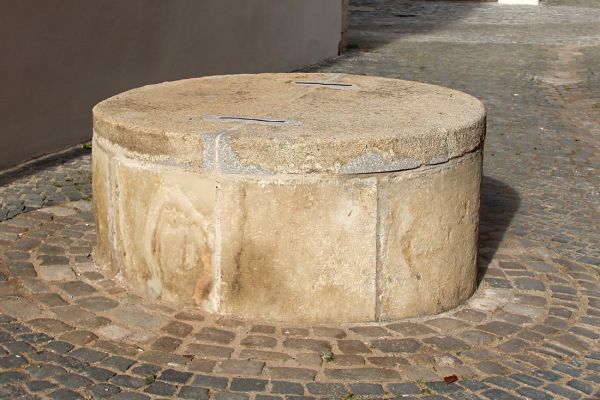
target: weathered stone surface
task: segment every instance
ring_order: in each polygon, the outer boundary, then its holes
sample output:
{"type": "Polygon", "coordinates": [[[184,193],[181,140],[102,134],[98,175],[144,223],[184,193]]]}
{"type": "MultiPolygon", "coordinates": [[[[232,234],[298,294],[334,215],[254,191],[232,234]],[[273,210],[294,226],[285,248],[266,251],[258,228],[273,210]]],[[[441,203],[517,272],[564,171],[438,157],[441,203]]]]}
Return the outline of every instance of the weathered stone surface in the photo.
{"type": "Polygon", "coordinates": [[[467,156],[453,165],[394,175],[381,182],[379,200],[380,242],[378,290],[379,295],[378,314],[379,319],[389,319],[437,313],[456,306],[468,298],[475,290],[475,282],[479,212],[479,199],[481,175],[481,152],[467,156]]]}
{"type": "Polygon", "coordinates": [[[128,164],[123,161],[115,163],[114,185],[119,189],[112,205],[114,214],[114,242],[113,267],[129,284],[142,288],[145,293],[174,303],[191,304],[205,302],[214,282],[212,259],[214,238],[213,212],[216,183],[212,178],[182,171],[149,170],[137,165],[128,164]]]}
{"type": "Polygon", "coordinates": [[[94,107],[94,169],[98,171],[94,190],[102,192],[95,207],[99,239],[96,260],[111,264],[109,269],[130,286],[147,295],[179,304],[194,304],[213,312],[253,319],[313,323],[377,321],[439,312],[456,306],[470,296],[474,288],[481,173],[481,149],[485,127],[485,110],[478,100],[461,92],[413,82],[338,74],[263,74],[203,78],[144,87],[111,98],[94,107]],[[380,110],[375,114],[364,112],[369,108],[380,110]],[[332,113],[342,111],[338,118],[331,118],[332,113]],[[428,115],[435,108],[435,119],[428,115]]]}
{"type": "Polygon", "coordinates": [[[165,161],[208,171],[216,170],[228,173],[288,173],[295,174],[318,173],[366,173],[405,169],[458,157],[478,147],[482,140],[481,130],[485,122],[485,110],[478,100],[461,92],[414,82],[338,74],[299,74],[268,74],[210,77],[167,83],[131,90],[104,101],[94,108],[94,129],[97,134],[125,150],[130,157],[165,161]],[[428,110],[437,110],[435,118],[422,110],[425,104],[428,110]],[[373,116],[364,113],[369,109],[379,111],[373,116]],[[343,119],[330,117],[343,111],[343,119]]]}
{"type": "Polygon", "coordinates": [[[97,228],[97,239],[96,248],[94,254],[95,261],[100,265],[108,268],[114,270],[111,262],[113,234],[111,231],[112,223],[112,217],[108,217],[112,212],[112,188],[109,180],[110,174],[110,154],[101,147],[93,143],[94,156],[92,159],[93,180],[92,181],[94,218],[95,225],[97,228]]]}
{"type": "Polygon", "coordinates": [[[376,180],[354,178],[343,182],[335,179],[321,180],[270,180],[245,181],[229,179],[221,183],[220,205],[221,275],[220,303],[215,311],[242,316],[253,316],[260,319],[305,322],[327,322],[339,319],[342,314],[346,321],[366,321],[375,319],[376,212],[377,202],[376,180]]]}

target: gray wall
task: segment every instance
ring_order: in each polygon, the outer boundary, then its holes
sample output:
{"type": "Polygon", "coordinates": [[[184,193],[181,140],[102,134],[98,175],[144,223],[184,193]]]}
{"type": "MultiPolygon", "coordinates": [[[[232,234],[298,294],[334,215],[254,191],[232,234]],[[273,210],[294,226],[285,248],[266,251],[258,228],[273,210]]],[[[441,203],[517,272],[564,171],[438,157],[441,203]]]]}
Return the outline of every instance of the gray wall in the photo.
{"type": "Polygon", "coordinates": [[[340,38],[342,15],[341,0],[0,0],[0,170],[34,157],[80,143],[91,137],[91,109],[94,104],[121,91],[149,83],[213,74],[293,70],[336,55],[340,38]]]}

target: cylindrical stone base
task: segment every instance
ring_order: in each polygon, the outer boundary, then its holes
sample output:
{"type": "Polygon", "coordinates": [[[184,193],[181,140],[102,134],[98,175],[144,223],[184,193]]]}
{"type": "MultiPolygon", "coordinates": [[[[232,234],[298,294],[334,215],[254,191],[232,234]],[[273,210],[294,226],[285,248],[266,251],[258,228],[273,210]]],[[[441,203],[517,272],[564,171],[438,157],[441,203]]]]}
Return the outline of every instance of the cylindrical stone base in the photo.
{"type": "MultiPolygon", "coordinates": [[[[94,202],[98,239],[96,259],[138,291],[179,304],[194,304],[207,311],[249,319],[311,323],[380,321],[441,312],[463,303],[475,289],[480,190],[485,112],[478,101],[459,92],[411,82],[349,76],[276,74],[254,76],[206,78],[140,88],[108,100],[95,107],[95,129],[93,146],[94,202]],[[320,98],[321,106],[357,107],[357,98],[379,96],[384,108],[387,101],[396,102],[405,101],[432,98],[435,105],[448,100],[435,114],[433,123],[418,116],[398,121],[390,114],[384,124],[393,128],[379,137],[378,122],[361,124],[365,129],[374,128],[375,134],[341,131],[338,148],[328,153],[324,140],[335,144],[336,123],[324,130],[319,124],[319,113],[310,114],[311,103],[320,98]],[[229,112],[205,102],[231,102],[231,95],[210,92],[211,79],[248,89],[247,78],[255,85],[293,87],[292,93],[272,92],[278,106],[253,98],[240,103],[249,111],[230,106],[229,112]],[[275,140],[293,129],[301,130],[286,138],[292,153],[275,140]],[[290,112],[290,107],[302,108],[306,101],[306,112],[290,112]],[[434,148],[405,150],[413,144],[434,148]],[[185,125],[197,117],[203,122],[197,125],[185,125]],[[417,135],[401,133],[411,128],[417,135]]],[[[364,110],[362,116],[327,114],[329,118],[386,119],[364,110]]]]}

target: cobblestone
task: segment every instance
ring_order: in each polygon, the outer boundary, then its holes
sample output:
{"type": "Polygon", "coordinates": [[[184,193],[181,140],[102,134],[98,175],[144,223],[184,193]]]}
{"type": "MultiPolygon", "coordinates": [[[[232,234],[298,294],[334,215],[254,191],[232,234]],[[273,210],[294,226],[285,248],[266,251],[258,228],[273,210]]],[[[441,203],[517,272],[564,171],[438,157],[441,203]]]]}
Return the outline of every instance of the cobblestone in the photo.
{"type": "Polygon", "coordinates": [[[437,316],[379,323],[336,326],[289,326],[215,317],[190,308],[176,311],[161,301],[145,299],[123,290],[108,272],[94,267],[91,253],[96,241],[91,209],[90,156],[85,148],[41,160],[0,177],[0,398],[94,398],[137,399],[164,398],[248,400],[348,398],[503,399],[599,398],[600,388],[600,211],[600,100],[597,95],[600,86],[600,8],[587,0],[550,0],[540,7],[501,7],[493,3],[386,0],[351,0],[349,52],[307,70],[378,75],[433,83],[466,91],[482,99],[488,110],[480,234],[480,282],[474,296],[462,306],[437,316]],[[447,385],[442,379],[455,374],[459,381],[447,385]]]}
{"type": "Polygon", "coordinates": [[[228,384],[228,379],[224,377],[220,377],[200,375],[196,375],[193,380],[192,384],[198,386],[211,388],[222,389],[226,388],[228,384]]]}

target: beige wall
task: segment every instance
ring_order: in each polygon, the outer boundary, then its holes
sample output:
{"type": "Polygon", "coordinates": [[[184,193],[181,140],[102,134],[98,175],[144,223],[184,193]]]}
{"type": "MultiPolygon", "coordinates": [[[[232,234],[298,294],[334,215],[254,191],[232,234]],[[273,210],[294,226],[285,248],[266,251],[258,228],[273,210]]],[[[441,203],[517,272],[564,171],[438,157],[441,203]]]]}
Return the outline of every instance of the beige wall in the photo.
{"type": "Polygon", "coordinates": [[[211,74],[293,70],[337,54],[341,31],[342,9],[340,0],[0,0],[0,170],[39,155],[51,152],[88,140],[91,136],[91,109],[94,104],[105,98],[127,89],[150,83],[211,74]]]}

